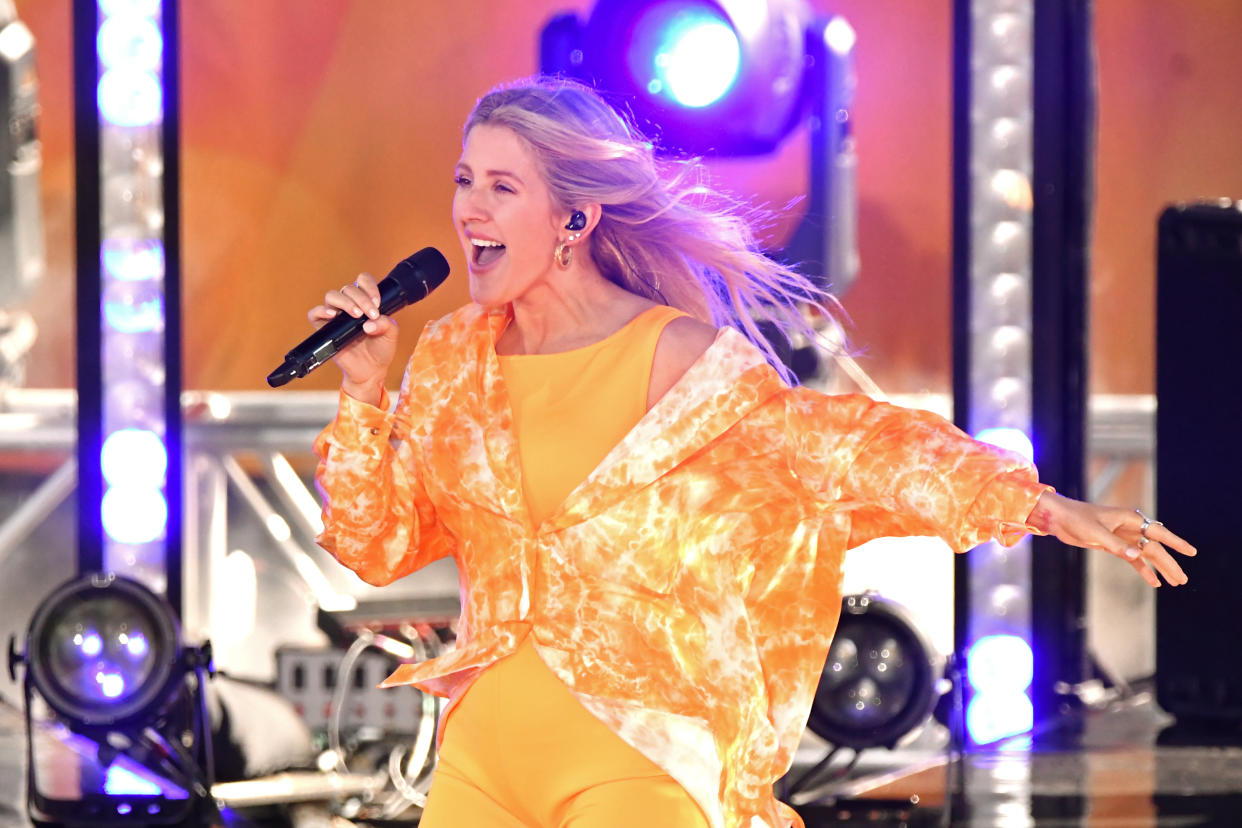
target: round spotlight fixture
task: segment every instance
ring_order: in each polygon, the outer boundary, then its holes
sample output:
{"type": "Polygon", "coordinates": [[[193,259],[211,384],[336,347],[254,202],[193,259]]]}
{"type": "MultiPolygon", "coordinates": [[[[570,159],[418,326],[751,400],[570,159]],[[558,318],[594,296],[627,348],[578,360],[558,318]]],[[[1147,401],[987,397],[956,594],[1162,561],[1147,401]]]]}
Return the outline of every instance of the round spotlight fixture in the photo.
{"type": "Polygon", "coordinates": [[[806,28],[811,13],[803,0],[745,0],[597,0],[581,33],[581,47],[571,59],[576,75],[613,95],[615,102],[632,111],[642,130],[657,132],[659,147],[696,154],[755,155],[771,152],[787,136],[805,112],[806,28]]]}
{"type": "Polygon", "coordinates": [[[663,96],[674,104],[694,108],[707,106],[719,100],[737,80],[740,58],[740,46],[736,32],[724,18],[707,8],[687,8],[674,3],[654,7],[638,20],[627,58],[632,81],[658,98],[663,96]]]}
{"type": "Polygon", "coordinates": [[[30,624],[25,657],[31,682],[47,702],[59,714],[72,721],[91,726],[119,725],[157,709],[168,693],[182,659],[179,634],[171,613],[159,598],[137,582],[113,576],[92,576],[62,584],[41,604],[30,624]]]}
{"type": "Polygon", "coordinates": [[[9,640],[9,675],[16,681],[18,666],[25,667],[22,682],[26,730],[27,810],[32,824],[85,828],[102,825],[148,828],[158,825],[212,825],[215,805],[210,793],[214,778],[206,694],[211,662],[211,644],[182,645],[174,612],[164,600],[138,582],[110,574],[95,573],[59,585],[40,603],[27,631],[24,651],[17,652],[15,636],[9,640]]]}
{"type": "Polygon", "coordinates": [[[891,748],[930,717],[938,696],[937,685],[943,673],[943,660],[919,630],[904,607],[870,592],[844,597],[841,616],[813,703],[807,724],[813,732],[834,745],[861,749],[879,746],[891,748]]]}

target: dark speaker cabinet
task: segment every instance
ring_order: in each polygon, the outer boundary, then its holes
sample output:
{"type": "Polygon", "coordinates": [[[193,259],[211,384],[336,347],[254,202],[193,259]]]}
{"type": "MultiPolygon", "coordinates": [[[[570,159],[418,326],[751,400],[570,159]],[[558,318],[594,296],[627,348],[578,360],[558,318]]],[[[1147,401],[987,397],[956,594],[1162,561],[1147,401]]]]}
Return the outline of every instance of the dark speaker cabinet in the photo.
{"type": "Polygon", "coordinates": [[[1182,721],[1242,726],[1242,462],[1242,204],[1221,203],[1174,206],[1164,210],[1158,222],[1157,331],[1156,499],[1159,518],[1198,547],[1200,557],[1184,561],[1190,583],[1180,588],[1161,587],[1157,593],[1157,698],[1160,705],[1182,721]]]}

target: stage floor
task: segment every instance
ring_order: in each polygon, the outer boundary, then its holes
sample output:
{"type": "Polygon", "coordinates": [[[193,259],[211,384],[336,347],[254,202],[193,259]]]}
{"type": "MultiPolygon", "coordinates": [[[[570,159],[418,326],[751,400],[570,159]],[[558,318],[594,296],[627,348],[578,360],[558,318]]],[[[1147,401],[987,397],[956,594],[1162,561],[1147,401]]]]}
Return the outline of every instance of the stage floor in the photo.
{"type": "MultiPolygon", "coordinates": [[[[797,804],[809,827],[861,825],[922,826],[1088,826],[1095,828],[1152,826],[1242,826],[1242,728],[1229,735],[1217,730],[1211,738],[1181,731],[1142,692],[1126,703],[1087,716],[1080,735],[1051,748],[1018,743],[1008,750],[968,755],[961,763],[947,762],[943,751],[917,748],[894,752],[868,751],[848,780],[818,794],[816,801],[797,804]]],[[[24,737],[22,720],[10,706],[0,704],[0,828],[27,826],[24,804],[24,737]]],[[[240,814],[229,825],[264,826],[292,823],[240,814]]],[[[298,824],[349,825],[343,820],[314,820],[308,811],[298,824]]],[[[815,750],[800,750],[799,762],[815,762],[815,750]]]]}

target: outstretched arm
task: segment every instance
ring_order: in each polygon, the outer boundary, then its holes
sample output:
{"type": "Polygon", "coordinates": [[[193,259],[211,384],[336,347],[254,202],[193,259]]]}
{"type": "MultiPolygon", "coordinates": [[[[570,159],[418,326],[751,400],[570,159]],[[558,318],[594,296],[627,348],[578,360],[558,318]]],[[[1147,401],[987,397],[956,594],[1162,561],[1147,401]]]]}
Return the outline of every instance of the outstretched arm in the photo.
{"type": "Polygon", "coordinates": [[[943,419],[929,412],[894,407],[857,395],[829,397],[800,388],[790,397],[789,414],[795,452],[794,471],[810,488],[851,512],[850,548],[881,536],[936,535],[958,552],[991,538],[1009,546],[1026,532],[1051,534],[1068,544],[1107,551],[1129,562],[1150,585],[1159,586],[1158,573],[1174,586],[1186,582],[1186,576],[1168,550],[1194,556],[1195,548],[1158,523],[1150,522],[1144,530],[1144,518],[1132,509],[1097,506],[1063,497],[1038,482],[1033,466],[1017,456],[975,441],[943,419]]]}
{"type": "Polygon", "coordinates": [[[1171,586],[1187,583],[1187,577],[1175,558],[1167,550],[1172,549],[1186,556],[1198,554],[1195,547],[1157,522],[1151,522],[1144,528],[1145,518],[1140,512],[1117,507],[1100,506],[1067,498],[1053,492],[1045,492],[1039,498],[1027,521],[1032,526],[1073,546],[1106,551],[1128,562],[1153,587],[1160,587],[1157,571],[1171,586]]]}

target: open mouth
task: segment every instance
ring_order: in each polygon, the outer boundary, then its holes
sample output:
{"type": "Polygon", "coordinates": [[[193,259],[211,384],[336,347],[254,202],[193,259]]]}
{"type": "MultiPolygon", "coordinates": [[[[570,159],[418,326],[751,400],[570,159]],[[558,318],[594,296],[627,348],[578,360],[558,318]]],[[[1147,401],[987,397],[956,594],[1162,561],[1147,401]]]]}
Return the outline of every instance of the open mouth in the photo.
{"type": "Polygon", "coordinates": [[[480,267],[485,267],[500,258],[505,253],[505,246],[498,242],[480,239],[470,239],[473,247],[473,264],[480,267]]]}

